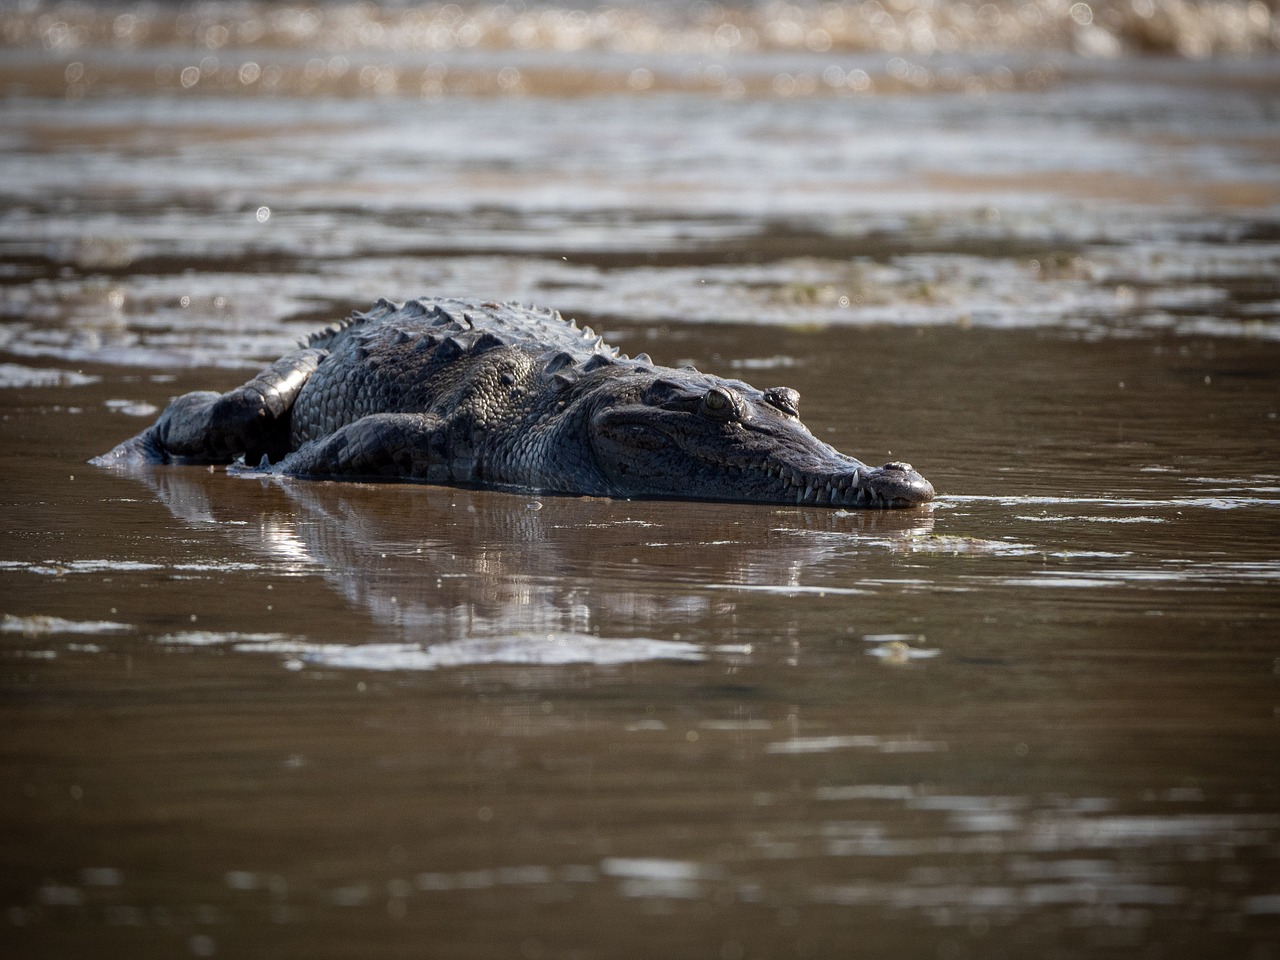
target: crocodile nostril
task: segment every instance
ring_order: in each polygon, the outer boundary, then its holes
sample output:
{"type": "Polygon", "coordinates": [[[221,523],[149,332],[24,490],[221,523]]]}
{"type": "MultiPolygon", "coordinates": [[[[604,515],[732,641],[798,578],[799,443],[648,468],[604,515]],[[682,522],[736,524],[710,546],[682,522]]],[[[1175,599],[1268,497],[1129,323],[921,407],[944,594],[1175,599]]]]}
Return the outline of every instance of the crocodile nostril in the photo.
{"type": "Polygon", "coordinates": [[[882,469],[890,470],[889,469],[905,472],[910,472],[914,469],[911,464],[901,461],[893,461],[885,464],[882,469]]]}

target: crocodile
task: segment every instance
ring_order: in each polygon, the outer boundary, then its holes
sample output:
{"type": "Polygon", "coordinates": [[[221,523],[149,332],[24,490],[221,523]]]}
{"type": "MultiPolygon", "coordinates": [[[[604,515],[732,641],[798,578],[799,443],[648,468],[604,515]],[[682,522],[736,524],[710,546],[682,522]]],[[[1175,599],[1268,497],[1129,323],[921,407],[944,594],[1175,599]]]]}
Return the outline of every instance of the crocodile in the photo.
{"type": "Polygon", "coordinates": [[[398,305],[386,300],[320,331],[239,387],[224,393],[198,391],[174,398],[151,427],[90,462],[102,466],[172,463],[244,463],[242,469],[309,479],[414,481],[560,494],[881,508],[918,506],[932,499],[935,488],[907,463],[895,461],[873,468],[816,438],[799,419],[799,393],[785,386],[759,390],[741,381],[657,365],[644,353],[629,357],[591,331],[548,309],[474,299],[424,298],[398,305]]]}

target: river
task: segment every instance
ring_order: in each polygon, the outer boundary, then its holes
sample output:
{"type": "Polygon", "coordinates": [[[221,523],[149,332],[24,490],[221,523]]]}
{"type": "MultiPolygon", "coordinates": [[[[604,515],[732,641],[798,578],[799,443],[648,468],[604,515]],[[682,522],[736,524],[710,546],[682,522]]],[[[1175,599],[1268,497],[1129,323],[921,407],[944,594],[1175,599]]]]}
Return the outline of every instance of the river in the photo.
{"type": "Polygon", "coordinates": [[[0,6],[0,486],[0,911],[0,944],[11,957],[892,958],[1280,957],[1280,20],[1272,3],[646,3],[312,4],[193,4],[0,6]],[[109,473],[85,462],[143,427],[179,392],[235,387],[311,331],[377,299],[465,294],[546,304],[592,325],[626,352],[799,392],[813,432],[870,463],[908,459],[939,489],[932,507],[889,512],[523,495],[442,487],[265,480],[199,467],[109,473]]]}

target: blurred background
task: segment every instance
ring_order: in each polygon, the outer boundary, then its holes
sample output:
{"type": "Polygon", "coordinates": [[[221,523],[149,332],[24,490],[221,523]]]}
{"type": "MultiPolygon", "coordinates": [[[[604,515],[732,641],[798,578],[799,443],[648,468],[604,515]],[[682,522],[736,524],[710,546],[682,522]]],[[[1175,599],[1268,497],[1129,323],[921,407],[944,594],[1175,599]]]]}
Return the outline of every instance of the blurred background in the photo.
{"type": "Polygon", "coordinates": [[[159,3],[137,5],[9,2],[0,11],[3,185],[0,189],[3,349],[145,364],[232,363],[268,356],[319,319],[378,297],[450,292],[550,302],[567,313],[683,321],[1160,328],[1275,335],[1276,208],[1280,192],[1276,79],[1280,18],[1268,2],[960,2],[866,0],[858,3],[383,4],[159,3]]]}

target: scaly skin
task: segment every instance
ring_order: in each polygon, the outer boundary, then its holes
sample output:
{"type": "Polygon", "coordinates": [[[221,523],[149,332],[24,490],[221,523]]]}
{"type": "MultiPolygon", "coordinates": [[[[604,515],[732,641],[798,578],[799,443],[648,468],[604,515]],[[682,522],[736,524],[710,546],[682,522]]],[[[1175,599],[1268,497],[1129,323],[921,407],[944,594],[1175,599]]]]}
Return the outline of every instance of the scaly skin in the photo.
{"type": "Polygon", "coordinates": [[[307,345],[277,361],[243,386],[225,394],[193,393],[175,399],[152,427],[91,462],[107,466],[135,463],[263,461],[275,473],[311,478],[416,480],[569,494],[813,504],[849,507],[911,507],[930,501],[934,488],[905,462],[871,468],[814,437],[798,418],[798,393],[787,388],[756,389],[740,381],[655,365],[645,354],[629,358],[551,311],[471,300],[429,299],[397,306],[386,301],[312,337],[307,345]]]}

